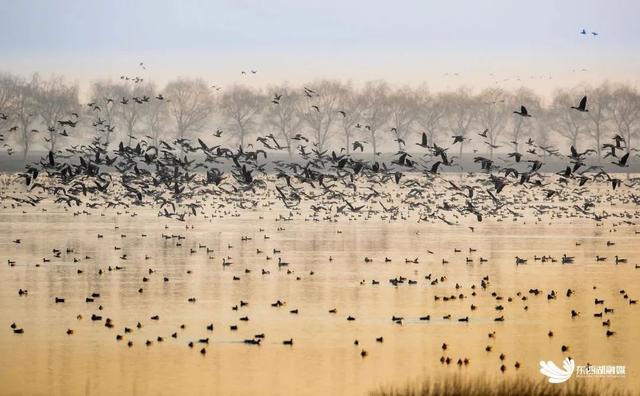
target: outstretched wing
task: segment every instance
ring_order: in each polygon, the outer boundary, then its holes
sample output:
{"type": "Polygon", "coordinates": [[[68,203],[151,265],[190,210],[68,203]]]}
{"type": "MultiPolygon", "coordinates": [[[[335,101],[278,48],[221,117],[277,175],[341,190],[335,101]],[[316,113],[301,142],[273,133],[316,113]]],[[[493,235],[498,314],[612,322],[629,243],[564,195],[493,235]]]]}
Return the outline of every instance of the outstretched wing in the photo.
{"type": "Polygon", "coordinates": [[[627,153],[621,158],[620,162],[622,165],[626,165],[627,159],[628,161],[629,153],[627,153]]]}

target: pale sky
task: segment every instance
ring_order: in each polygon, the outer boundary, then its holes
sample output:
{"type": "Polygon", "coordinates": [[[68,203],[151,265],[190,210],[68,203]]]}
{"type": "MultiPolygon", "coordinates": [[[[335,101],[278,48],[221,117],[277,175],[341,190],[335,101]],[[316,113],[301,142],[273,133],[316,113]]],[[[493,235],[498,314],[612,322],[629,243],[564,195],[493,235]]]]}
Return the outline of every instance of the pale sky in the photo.
{"type": "Polygon", "coordinates": [[[104,0],[0,0],[0,70],[26,75],[33,72],[62,74],[84,86],[93,79],[136,75],[162,83],[176,76],[200,76],[215,84],[243,83],[258,86],[285,81],[297,84],[318,78],[350,79],[357,82],[381,78],[396,84],[417,84],[425,82],[435,90],[452,89],[462,85],[480,88],[498,83],[505,88],[528,86],[543,92],[554,87],[607,80],[638,84],[640,80],[640,0],[587,0],[497,1],[425,0],[366,1],[238,0],[234,1],[104,0]],[[241,70],[258,69],[257,75],[241,76],[241,70]],[[141,60],[148,66],[144,71],[137,65],[141,60]],[[578,34],[583,27],[589,34],[578,34]]]}

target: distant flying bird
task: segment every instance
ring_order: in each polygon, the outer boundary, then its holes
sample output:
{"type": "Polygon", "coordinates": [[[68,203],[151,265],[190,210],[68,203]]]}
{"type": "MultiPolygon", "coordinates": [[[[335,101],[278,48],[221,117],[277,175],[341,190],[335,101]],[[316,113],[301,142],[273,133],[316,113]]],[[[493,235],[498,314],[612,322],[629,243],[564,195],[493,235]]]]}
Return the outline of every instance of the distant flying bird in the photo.
{"type": "Polygon", "coordinates": [[[420,143],[417,143],[415,144],[421,147],[426,148],[428,147],[427,134],[423,132],[422,135],[422,139],[420,143]]]}
{"type": "Polygon", "coordinates": [[[577,107],[572,106],[571,108],[577,110],[581,112],[588,112],[587,108],[586,110],[587,96],[584,96],[577,107]]]}
{"type": "Polygon", "coordinates": [[[628,167],[627,161],[629,156],[629,153],[627,153],[617,162],[610,162],[620,167],[628,167]]]}
{"type": "Polygon", "coordinates": [[[520,112],[516,111],[514,111],[514,113],[519,115],[523,117],[531,117],[531,116],[528,112],[525,106],[521,106],[521,108],[520,112]]]}
{"type": "Polygon", "coordinates": [[[359,148],[362,153],[364,151],[364,147],[361,142],[357,141],[356,140],[353,144],[352,151],[356,151],[359,148]]]}
{"type": "Polygon", "coordinates": [[[479,136],[486,138],[487,136],[488,129],[485,129],[482,133],[478,133],[479,136]]]}
{"type": "Polygon", "coordinates": [[[470,139],[466,139],[463,135],[456,135],[451,137],[454,139],[453,144],[455,144],[459,142],[461,143],[465,140],[469,140],[470,139]]]}
{"type": "Polygon", "coordinates": [[[622,143],[626,143],[625,139],[621,136],[617,134],[613,137],[613,139],[616,144],[616,148],[618,149],[623,148],[622,143]]]}
{"type": "Polygon", "coordinates": [[[585,35],[587,34],[586,30],[583,28],[580,33],[580,34],[585,35]]]}

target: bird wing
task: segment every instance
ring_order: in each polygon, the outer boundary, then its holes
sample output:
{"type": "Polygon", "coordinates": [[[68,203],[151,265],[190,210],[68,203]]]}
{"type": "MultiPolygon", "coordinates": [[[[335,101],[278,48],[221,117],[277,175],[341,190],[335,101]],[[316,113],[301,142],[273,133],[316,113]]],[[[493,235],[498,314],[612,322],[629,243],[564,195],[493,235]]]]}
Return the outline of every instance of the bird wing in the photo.
{"type": "Polygon", "coordinates": [[[572,144],[571,149],[572,156],[577,157],[578,155],[577,151],[573,145],[572,144]]]}
{"type": "Polygon", "coordinates": [[[629,153],[627,153],[620,159],[620,163],[623,165],[625,165],[628,159],[629,155],[629,153]]]}

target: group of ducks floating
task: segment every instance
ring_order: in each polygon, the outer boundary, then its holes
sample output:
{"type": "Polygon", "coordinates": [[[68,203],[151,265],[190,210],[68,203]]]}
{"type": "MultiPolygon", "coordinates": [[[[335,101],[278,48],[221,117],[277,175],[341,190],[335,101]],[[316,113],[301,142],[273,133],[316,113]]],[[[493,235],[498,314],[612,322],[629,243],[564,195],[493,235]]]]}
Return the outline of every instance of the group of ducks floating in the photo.
{"type": "MultiPolygon", "coordinates": [[[[457,302],[461,304],[468,299],[485,296],[496,302],[491,309],[497,313],[492,320],[496,323],[504,322],[507,318],[504,312],[510,310],[519,300],[522,305],[518,308],[528,311],[528,300],[546,295],[547,302],[557,300],[563,294],[570,299],[577,291],[569,288],[564,293],[554,290],[545,291],[533,287],[526,292],[518,291],[510,297],[491,290],[492,286],[489,275],[485,275],[467,288],[456,282],[452,293],[442,292],[432,294],[434,303],[443,302],[457,302]]],[[[121,328],[114,337],[117,342],[125,342],[128,347],[135,346],[131,335],[144,326],[142,320],[131,326],[122,326],[103,314],[105,307],[99,303],[97,310],[88,315],[91,323],[103,323],[106,329],[121,328]]],[[[295,265],[282,259],[283,249],[274,247],[269,249],[259,247],[254,250],[256,259],[262,257],[268,263],[272,262],[279,271],[286,269],[286,275],[293,275],[297,281],[304,277],[292,269],[295,265]]],[[[57,261],[61,263],[92,263],[95,259],[72,249],[52,248],[52,256],[42,258],[42,262],[49,268],[57,261]]],[[[78,276],[97,276],[98,283],[106,275],[115,271],[126,271],[129,257],[126,253],[119,256],[120,264],[106,267],[86,266],[77,268],[78,276]]],[[[410,323],[438,320],[465,323],[473,322],[473,317],[466,315],[454,318],[451,314],[441,315],[426,314],[417,318],[405,318],[401,315],[393,315],[390,320],[397,325],[404,325],[409,319],[410,323]]],[[[606,338],[617,334],[611,329],[615,300],[605,305],[605,299],[594,297],[594,306],[603,308],[593,313],[594,317],[602,319],[607,316],[602,322],[606,338]]],[[[442,355],[438,360],[444,365],[455,363],[459,366],[467,366],[471,359],[465,356],[453,357],[449,355],[450,345],[446,340],[442,344],[442,355]]],[[[206,355],[211,339],[210,335],[204,334],[200,337],[185,341],[188,348],[198,348],[201,354],[206,355]]],[[[143,342],[148,348],[155,343],[165,342],[167,338],[181,339],[180,332],[186,329],[185,323],[177,325],[177,330],[168,335],[161,335],[143,342]]],[[[194,244],[188,250],[190,255],[206,254],[208,260],[216,260],[214,250],[201,243],[194,244]]],[[[448,283],[448,276],[429,273],[422,277],[426,286],[441,286],[448,283]]],[[[174,249],[188,249],[183,245],[188,236],[162,233],[162,239],[171,242],[174,249]]],[[[559,260],[550,255],[534,256],[533,261],[549,262],[574,263],[574,257],[564,254],[559,260]]],[[[419,279],[410,279],[404,276],[396,276],[387,281],[394,287],[419,284],[419,279]]],[[[267,337],[266,333],[257,333],[240,341],[246,344],[260,346],[267,337]]],[[[159,273],[157,269],[148,268],[148,274],[141,278],[137,292],[140,296],[145,290],[143,286],[159,273]]],[[[101,292],[92,292],[84,300],[88,305],[100,301],[101,292]]],[[[637,305],[637,299],[631,299],[625,290],[619,290],[621,299],[631,305],[637,305]]],[[[222,268],[234,266],[233,258],[226,253],[221,259],[222,268]]],[[[250,305],[249,301],[241,300],[230,308],[234,311],[241,311],[250,305]]],[[[486,317],[486,308],[473,301],[467,308],[471,314],[483,309],[486,317]]],[[[268,304],[275,310],[289,305],[286,301],[279,299],[268,304]]],[[[505,353],[499,353],[500,371],[506,371],[507,363],[505,353]]],[[[421,264],[420,257],[405,257],[401,262],[408,264],[421,264]]],[[[25,334],[25,329],[14,322],[10,326],[14,334],[25,334]]],[[[201,331],[211,333],[220,326],[209,322],[201,331]]],[[[20,288],[17,292],[19,298],[31,298],[28,289],[20,288]]],[[[54,296],[52,304],[65,304],[68,300],[63,296],[54,296]]],[[[283,345],[294,347],[294,338],[290,337],[280,341],[283,345]]],[[[360,281],[360,285],[381,285],[380,280],[360,281]]],[[[301,315],[303,311],[298,308],[287,308],[290,315],[301,315]]],[[[582,314],[574,309],[569,312],[572,319],[579,320],[582,314]]],[[[229,331],[236,332],[242,327],[237,323],[229,323],[229,331]]],[[[327,309],[328,315],[340,315],[337,306],[327,309]]],[[[516,256],[515,265],[527,264],[528,259],[516,256]]],[[[127,238],[116,225],[114,238],[127,238]]],[[[271,269],[262,268],[259,273],[263,278],[271,274],[271,269]]],[[[347,314],[344,319],[350,323],[358,319],[354,314],[347,314]]],[[[149,322],[161,321],[160,315],[155,314],[148,317],[149,322]]],[[[238,322],[250,322],[249,315],[239,315],[238,322]]],[[[625,264],[627,260],[616,255],[614,264],[625,264]]],[[[253,241],[252,237],[242,235],[240,243],[247,243],[253,241]]],[[[358,348],[359,354],[364,358],[370,354],[365,348],[358,348]]],[[[375,258],[367,256],[362,259],[367,264],[377,262],[375,258]]],[[[563,343],[559,349],[564,353],[569,353],[570,347],[563,343]]],[[[488,338],[493,341],[498,335],[495,330],[488,333],[488,338]]],[[[22,246],[23,238],[12,240],[16,247],[22,246]]],[[[394,260],[386,256],[383,261],[387,265],[393,265],[394,260]]],[[[170,276],[166,274],[160,277],[165,284],[170,282],[170,276]]],[[[8,259],[9,267],[19,267],[15,260],[8,259]]],[[[489,344],[483,349],[488,353],[493,352],[494,346],[489,344]]],[[[233,274],[233,281],[242,281],[241,274],[233,274]]],[[[384,343],[384,336],[375,337],[375,343],[384,343]]],[[[608,258],[597,255],[594,261],[603,262],[608,258]]],[[[197,302],[197,297],[188,297],[187,302],[193,304],[197,302]]],[[[72,336],[77,330],[68,327],[66,334],[72,336]]],[[[468,256],[463,260],[467,264],[473,263],[474,259],[468,256]]],[[[246,267],[243,272],[247,276],[255,270],[246,267]]],[[[522,363],[515,361],[512,366],[519,370],[522,363]]],[[[477,252],[475,248],[468,248],[469,256],[477,252]]],[[[86,315],[76,314],[77,321],[83,320],[86,315]]],[[[359,347],[364,343],[357,339],[352,343],[359,347]]],[[[615,242],[607,240],[606,247],[615,246],[615,242]]],[[[265,233],[262,239],[267,243],[271,238],[265,233]]],[[[453,252],[456,256],[464,250],[455,248],[453,252]]],[[[143,263],[154,258],[145,254],[143,263]]],[[[444,266],[450,263],[443,258],[440,263],[444,266]]],[[[488,262],[486,258],[480,257],[480,264],[488,262]]],[[[308,271],[308,278],[314,276],[315,271],[308,271]]],[[[547,337],[553,337],[553,330],[548,330],[547,337]]],[[[98,240],[104,240],[104,234],[98,234],[98,240]]],[[[285,231],[284,226],[278,226],[277,231],[285,231]]],[[[122,247],[114,245],[114,250],[121,251],[122,247]]],[[[223,212],[229,216],[234,216],[233,212],[223,212]]],[[[327,261],[334,262],[334,257],[330,256],[327,261]]],[[[185,229],[193,230],[195,226],[191,225],[185,229]]],[[[228,243],[227,248],[232,251],[233,246],[228,243]]],[[[265,228],[259,228],[259,232],[264,233],[265,228]]],[[[140,238],[146,238],[148,234],[142,234],[140,238]]],[[[37,262],[36,267],[41,268],[41,264],[37,262]]],[[[128,212],[131,217],[136,213],[128,212]]],[[[186,270],[188,276],[192,270],[186,270]]],[[[427,251],[432,256],[434,251],[427,251]]]]}

